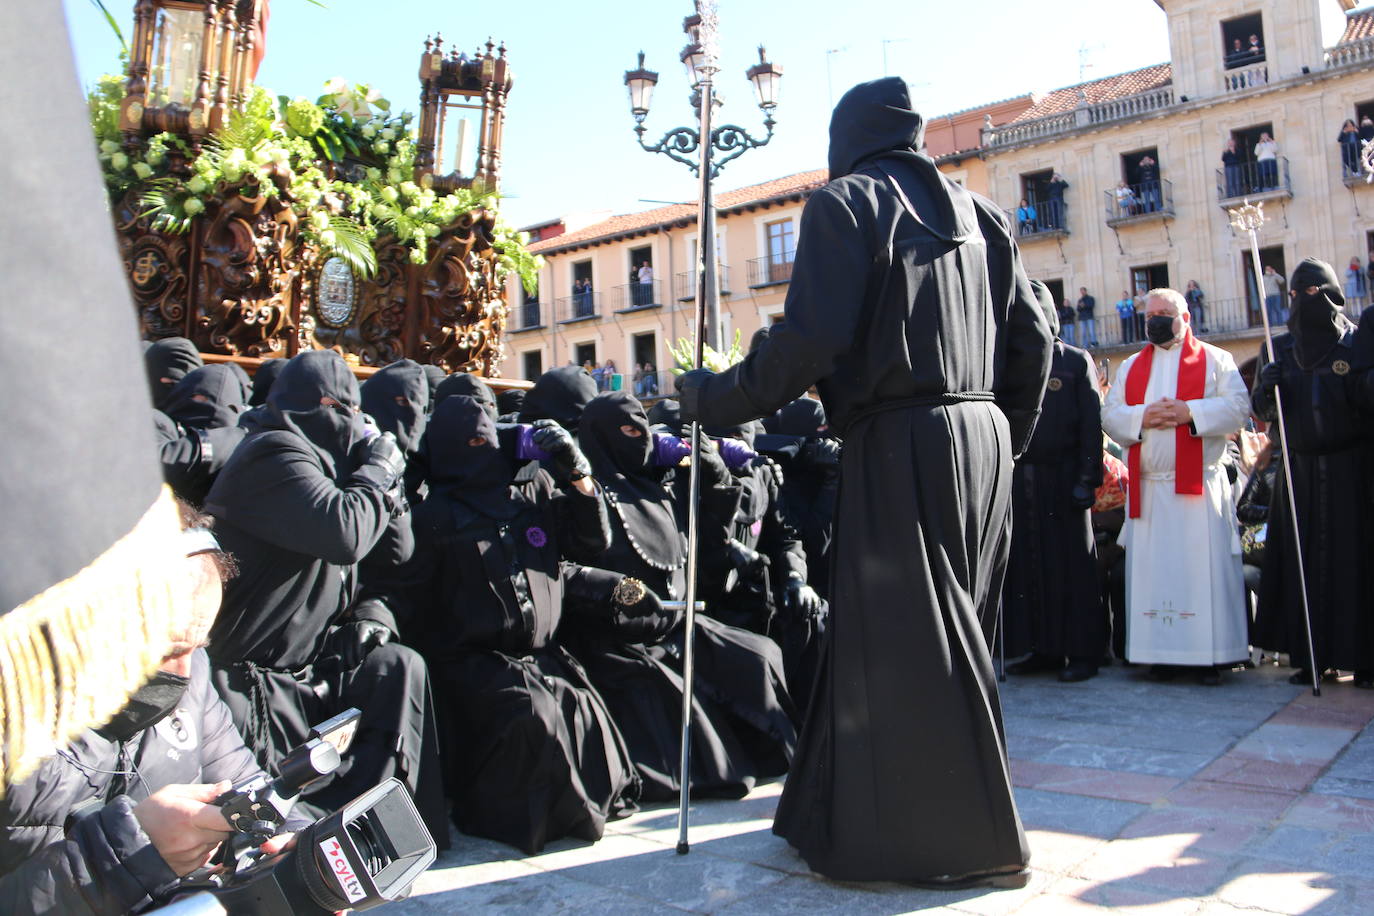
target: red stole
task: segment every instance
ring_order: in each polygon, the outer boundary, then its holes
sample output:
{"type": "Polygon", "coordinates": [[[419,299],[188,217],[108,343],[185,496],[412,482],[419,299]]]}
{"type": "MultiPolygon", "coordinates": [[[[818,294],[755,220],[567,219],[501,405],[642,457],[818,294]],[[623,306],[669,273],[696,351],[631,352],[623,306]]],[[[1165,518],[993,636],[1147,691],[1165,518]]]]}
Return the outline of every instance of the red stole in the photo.
{"type": "MultiPolygon", "coordinates": [[[[1187,425],[1175,427],[1176,443],[1176,462],[1175,493],[1183,495],[1201,495],[1203,491],[1203,438],[1192,435],[1187,425]]],[[[1207,356],[1189,328],[1181,342],[1182,352],[1178,374],[1176,399],[1185,401],[1203,398],[1205,391],[1207,356]]],[[[1128,406],[1143,404],[1151,373],[1154,345],[1147,345],[1138,355],[1126,379],[1125,402],[1128,406]]],[[[1141,513],[1141,486],[1140,457],[1141,444],[1137,443],[1128,449],[1129,489],[1129,518],[1139,518],[1141,513]]]]}

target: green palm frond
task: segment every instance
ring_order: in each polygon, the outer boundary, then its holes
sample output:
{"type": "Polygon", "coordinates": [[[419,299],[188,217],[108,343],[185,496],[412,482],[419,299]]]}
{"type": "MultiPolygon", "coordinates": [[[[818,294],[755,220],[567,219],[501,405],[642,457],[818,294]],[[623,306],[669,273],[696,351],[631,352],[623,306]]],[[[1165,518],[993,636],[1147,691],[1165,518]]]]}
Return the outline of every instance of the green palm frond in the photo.
{"type": "Polygon", "coordinates": [[[313,239],[327,255],[342,258],[355,273],[365,278],[371,278],[376,272],[376,256],[375,251],[362,226],[351,218],[334,215],[330,217],[329,230],[332,234],[332,241],[327,244],[320,238],[320,234],[312,232],[313,239]]]}
{"type": "Polygon", "coordinates": [[[103,15],[107,23],[114,33],[120,42],[123,53],[128,55],[128,46],[117,20],[101,0],[89,0],[103,15]]]}
{"type": "Polygon", "coordinates": [[[144,208],[139,214],[140,218],[151,218],[151,229],[174,234],[182,234],[189,230],[192,218],[186,213],[180,201],[176,200],[170,193],[179,187],[175,178],[163,178],[151,182],[149,188],[140,196],[140,202],[144,208]]]}

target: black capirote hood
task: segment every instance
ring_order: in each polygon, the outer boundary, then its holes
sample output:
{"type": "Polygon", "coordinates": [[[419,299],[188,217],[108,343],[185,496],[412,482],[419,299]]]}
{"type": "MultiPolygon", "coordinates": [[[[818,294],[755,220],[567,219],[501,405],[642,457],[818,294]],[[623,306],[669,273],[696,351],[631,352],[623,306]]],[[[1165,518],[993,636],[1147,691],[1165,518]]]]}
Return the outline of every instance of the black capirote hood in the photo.
{"type": "Polygon", "coordinates": [[[155,408],[160,410],[165,407],[167,397],[173,386],[192,370],[205,364],[194,342],[182,337],[172,337],[156,341],[145,350],[144,359],[155,408]],[[169,381],[163,382],[163,377],[169,381]]]}
{"type": "Polygon", "coordinates": [[[164,412],[178,422],[191,427],[210,429],[236,426],[246,407],[241,380],[230,364],[218,364],[199,367],[191,371],[173,386],[167,398],[164,412]]]}
{"type": "Polygon", "coordinates": [[[858,84],[849,90],[835,107],[830,124],[830,142],[828,160],[830,181],[852,172],[860,161],[881,153],[896,150],[918,151],[923,144],[924,124],[922,116],[913,110],[906,82],[895,76],[858,84]]]}
{"type": "Polygon", "coordinates": [[[436,407],[450,396],[466,396],[478,401],[494,420],[497,414],[496,398],[492,389],[480,378],[467,372],[457,372],[447,376],[434,390],[434,403],[436,407]]]}
{"type": "Polygon", "coordinates": [[[408,454],[415,452],[425,429],[430,397],[429,386],[422,367],[411,359],[403,359],[392,363],[375,373],[360,386],[361,405],[364,412],[372,417],[383,432],[392,432],[399,446],[408,454]]]}
{"type": "Polygon", "coordinates": [[[1345,298],[1337,273],[1329,263],[1313,258],[1306,258],[1293,272],[1289,288],[1292,292],[1292,304],[1287,325],[1294,344],[1294,354],[1302,368],[1312,367],[1325,357],[1352,325],[1342,312],[1345,298]],[[1315,291],[1309,294],[1308,290],[1314,287],[1315,291]]]}
{"type": "Polygon", "coordinates": [[[262,361],[252,378],[252,393],[248,403],[250,407],[255,407],[265,404],[268,396],[273,385],[289,360],[282,358],[273,358],[262,361]]]}
{"type": "Polygon", "coordinates": [[[520,414],[521,422],[529,422],[539,419],[551,419],[570,430],[576,430],[583,410],[597,394],[596,382],[586,370],[580,367],[567,366],[551,369],[540,377],[526,395],[520,414]]]}
{"type": "Polygon", "coordinates": [[[306,440],[324,463],[326,473],[337,478],[352,472],[348,456],[354,444],[362,439],[364,428],[360,411],[360,395],[357,380],[337,352],[330,350],[313,350],[303,352],[290,359],[274,384],[259,422],[260,430],[288,430],[306,440]],[[340,407],[325,406],[320,400],[325,397],[332,398],[340,407]]]}

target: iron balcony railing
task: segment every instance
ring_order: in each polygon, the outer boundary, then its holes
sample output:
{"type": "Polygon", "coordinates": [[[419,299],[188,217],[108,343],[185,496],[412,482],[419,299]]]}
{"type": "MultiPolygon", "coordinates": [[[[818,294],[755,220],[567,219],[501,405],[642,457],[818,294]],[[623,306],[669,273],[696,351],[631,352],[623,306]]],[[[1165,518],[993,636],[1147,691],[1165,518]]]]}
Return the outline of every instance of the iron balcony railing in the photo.
{"type": "Polygon", "coordinates": [[[749,287],[753,288],[790,282],[794,261],[792,252],[785,255],[772,255],[751,259],[747,262],[749,287]]]}
{"type": "Polygon", "coordinates": [[[1013,231],[1020,240],[1028,240],[1038,238],[1052,238],[1068,235],[1068,207],[1064,201],[1031,201],[1027,206],[1010,209],[1005,211],[1013,227],[1013,231]]]}
{"type": "Polygon", "coordinates": [[[1164,179],[1155,181],[1120,186],[1104,191],[1106,221],[1109,226],[1175,216],[1171,181],[1164,179]]]}
{"type": "Polygon", "coordinates": [[[1289,162],[1286,157],[1276,157],[1275,159],[1224,166],[1216,170],[1218,199],[1223,207],[1234,205],[1237,200],[1248,197],[1252,199],[1269,199],[1275,197],[1292,196],[1289,162]]]}
{"type": "Polygon", "coordinates": [[[656,279],[646,283],[636,282],[616,287],[613,292],[613,302],[616,310],[621,312],[644,308],[659,307],[662,303],[662,282],[656,279]]]}
{"type": "Polygon", "coordinates": [[[509,313],[512,323],[511,330],[518,331],[543,327],[539,299],[530,299],[511,309],[509,313]]]}
{"type": "MultiPolygon", "coordinates": [[[[1143,306],[1133,303],[1131,312],[1123,316],[1114,303],[1097,306],[1091,324],[1077,315],[1073,324],[1061,323],[1060,339],[1077,346],[1092,349],[1142,345],[1146,342],[1144,317],[1143,306]]],[[[1201,304],[1190,306],[1191,327],[1198,336],[1205,337],[1239,333],[1262,327],[1263,321],[1260,311],[1264,303],[1257,305],[1245,298],[1205,299],[1201,304]]],[[[1284,331],[1282,323],[1288,317],[1285,313],[1272,315],[1270,319],[1276,333],[1284,331]]]]}
{"type": "MultiPolygon", "coordinates": [[[[682,301],[695,300],[699,286],[699,276],[696,270],[680,272],[675,275],[675,295],[678,300],[682,301]]],[[[730,268],[723,264],[717,267],[717,276],[719,291],[722,295],[730,295],[730,268]]]]}
{"type": "Polygon", "coordinates": [[[602,295],[598,290],[578,293],[557,299],[557,311],[559,324],[599,317],[601,313],[601,299],[602,295]]]}

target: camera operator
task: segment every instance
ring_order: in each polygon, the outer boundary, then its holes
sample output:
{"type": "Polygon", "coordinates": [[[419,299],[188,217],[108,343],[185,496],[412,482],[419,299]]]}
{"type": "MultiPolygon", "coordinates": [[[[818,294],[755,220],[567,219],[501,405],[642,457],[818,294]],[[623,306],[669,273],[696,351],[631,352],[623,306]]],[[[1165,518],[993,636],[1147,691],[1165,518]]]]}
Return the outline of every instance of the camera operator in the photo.
{"type": "MultiPolygon", "coordinates": [[[[193,621],[179,637],[159,670],[109,723],[87,731],[44,763],[27,779],[11,787],[0,805],[0,913],[118,914],[148,906],[155,893],[203,865],[231,830],[214,800],[233,784],[262,772],[234,727],[229,711],[210,684],[208,659],[202,647],[220,605],[223,578],[232,573],[232,563],[204,526],[209,520],[181,503],[187,545],[186,573],[191,582],[195,611],[193,621]]],[[[281,836],[264,848],[273,853],[285,844],[281,836]]]]}

